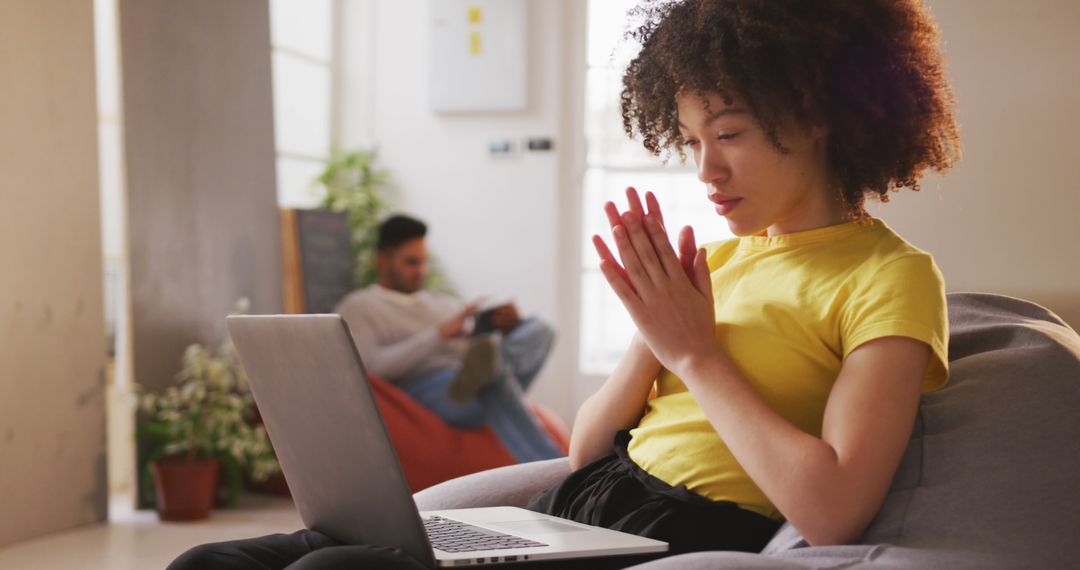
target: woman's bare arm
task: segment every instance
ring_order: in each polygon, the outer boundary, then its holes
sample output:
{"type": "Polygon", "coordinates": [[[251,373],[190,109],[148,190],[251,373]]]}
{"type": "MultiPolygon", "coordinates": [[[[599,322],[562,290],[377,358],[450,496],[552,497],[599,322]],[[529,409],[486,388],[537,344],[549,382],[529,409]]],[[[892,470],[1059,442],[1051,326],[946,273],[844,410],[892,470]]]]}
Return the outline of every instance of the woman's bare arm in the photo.
{"type": "Polygon", "coordinates": [[[828,399],[821,438],[803,432],[773,411],[723,355],[718,354],[687,365],[680,375],[710,421],[746,472],[811,545],[852,543],[858,539],[881,506],[911,434],[920,394],[921,382],[931,354],[928,344],[905,337],[885,337],[865,343],[848,355],[828,399]]]}
{"type": "Polygon", "coordinates": [[[576,470],[594,460],[611,452],[613,438],[618,431],[628,429],[636,425],[642,416],[653,382],[662,367],[639,336],[635,335],[627,352],[614,371],[601,388],[584,402],[577,413],[571,436],[569,457],[571,469],[576,470]]]}
{"type": "Polygon", "coordinates": [[[601,239],[593,237],[601,260],[601,271],[632,317],[642,338],[661,365],[680,377],[744,470],[811,544],[840,544],[856,540],[879,509],[911,433],[923,377],[932,352],[927,344],[907,337],[886,337],[867,342],[853,350],[845,359],[826,405],[821,438],[805,433],[771,409],[716,344],[711,279],[703,250],[695,256],[689,274],[670,244],[661,225],[651,213],[644,216],[633,209],[622,215],[622,224],[613,224],[613,236],[623,264],[619,264],[601,239]]]}

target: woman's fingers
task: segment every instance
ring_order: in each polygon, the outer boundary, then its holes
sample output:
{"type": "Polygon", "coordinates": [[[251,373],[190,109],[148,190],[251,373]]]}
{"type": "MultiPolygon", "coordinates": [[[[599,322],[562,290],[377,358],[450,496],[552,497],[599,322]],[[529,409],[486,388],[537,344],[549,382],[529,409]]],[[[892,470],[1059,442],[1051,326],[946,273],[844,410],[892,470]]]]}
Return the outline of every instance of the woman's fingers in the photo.
{"type": "Polygon", "coordinates": [[[671,244],[666,231],[660,221],[650,214],[645,220],[645,226],[659,261],[666,275],[672,277],[679,275],[686,275],[681,265],[679,258],[671,244]]]}
{"type": "Polygon", "coordinates": [[[626,190],[626,195],[628,203],[629,211],[634,213],[644,218],[646,212],[643,207],[637,192],[633,187],[628,187],[626,190]]]}
{"type": "Polygon", "coordinates": [[[685,226],[680,232],[678,243],[679,247],[679,255],[680,263],[687,277],[693,279],[693,268],[694,260],[697,250],[696,242],[693,230],[690,226],[685,226]]]}
{"type": "Polygon", "coordinates": [[[613,228],[622,224],[621,215],[617,207],[614,203],[609,201],[604,206],[604,211],[607,217],[610,227],[613,228]]]}
{"type": "MultiPolygon", "coordinates": [[[[636,214],[631,212],[625,212],[623,216],[623,225],[615,230],[623,230],[627,236],[626,247],[632,248],[634,261],[640,268],[640,272],[643,278],[648,279],[648,284],[655,285],[661,283],[667,276],[651,237],[644,226],[644,220],[636,214]]],[[[635,272],[627,258],[627,254],[623,250],[624,245],[616,240],[620,255],[631,277],[635,277],[635,272]]],[[[643,292],[642,285],[635,282],[638,291],[643,292]]]]}
{"type": "Polygon", "coordinates": [[[712,284],[711,277],[707,262],[707,254],[705,248],[700,248],[695,253],[693,260],[693,274],[692,281],[696,289],[708,299],[711,305],[713,302],[712,284]]]}
{"type": "MultiPolygon", "coordinates": [[[[628,281],[641,296],[645,289],[651,289],[653,283],[652,279],[640,258],[631,238],[631,230],[624,224],[613,229],[613,239],[624,269],[628,276],[628,281]]],[[[633,215],[626,212],[624,219],[633,215]]]]}
{"type": "Polygon", "coordinates": [[[614,242],[621,265],[603,241],[594,235],[594,244],[603,261],[609,261],[614,275],[625,280],[627,284],[640,294],[644,284],[656,285],[680,272],[693,283],[692,268],[696,247],[692,231],[685,228],[680,236],[678,252],[674,249],[664,227],[663,216],[656,196],[651,192],[646,192],[645,201],[648,208],[647,213],[636,190],[629,186],[626,190],[628,210],[622,214],[613,202],[604,203],[604,211],[613,232],[614,242]]]}
{"type": "Polygon", "coordinates": [[[648,208],[648,213],[645,219],[650,221],[646,225],[660,261],[668,275],[674,275],[677,268],[682,266],[684,274],[690,277],[690,263],[692,263],[692,253],[689,257],[687,262],[683,264],[680,255],[675,253],[667,234],[662,212],[655,194],[648,191],[645,196],[645,201],[648,208]]]}
{"type": "MultiPolygon", "coordinates": [[[[636,190],[632,187],[627,187],[626,192],[628,204],[628,211],[635,213],[643,218],[647,215],[655,216],[663,227],[664,223],[663,216],[659,206],[658,200],[652,192],[647,192],[645,196],[645,202],[648,209],[647,212],[643,205],[636,190]]],[[[610,201],[604,204],[604,210],[610,226],[613,227],[622,223],[621,216],[617,206],[610,201]]]]}
{"type": "Polygon", "coordinates": [[[640,261],[639,252],[655,257],[655,253],[651,252],[651,248],[642,248],[633,244],[627,224],[628,220],[635,215],[633,211],[635,201],[637,210],[641,209],[640,201],[636,199],[636,191],[632,188],[627,188],[627,197],[635,196],[631,203],[631,210],[624,214],[620,213],[616,205],[610,201],[605,204],[604,210],[612,230],[615,247],[622,262],[621,266],[605,243],[597,236],[593,237],[594,245],[603,260],[608,259],[613,265],[613,270],[617,276],[623,278],[635,292],[640,292],[640,284],[647,280],[651,283],[652,278],[647,270],[640,261]]]}
{"type": "Polygon", "coordinates": [[[632,286],[622,275],[622,268],[615,262],[611,260],[601,260],[600,267],[601,272],[617,296],[631,315],[632,319],[636,314],[640,303],[640,298],[632,286]]]}
{"type": "Polygon", "coordinates": [[[646,192],[646,204],[648,208],[648,213],[656,217],[662,227],[665,226],[662,213],[656,196],[651,192],[646,192]]]}
{"type": "Polygon", "coordinates": [[[608,265],[614,276],[626,284],[632,292],[637,293],[625,270],[619,263],[606,244],[600,236],[594,235],[592,239],[593,244],[600,258],[601,269],[604,265],[608,265]]]}

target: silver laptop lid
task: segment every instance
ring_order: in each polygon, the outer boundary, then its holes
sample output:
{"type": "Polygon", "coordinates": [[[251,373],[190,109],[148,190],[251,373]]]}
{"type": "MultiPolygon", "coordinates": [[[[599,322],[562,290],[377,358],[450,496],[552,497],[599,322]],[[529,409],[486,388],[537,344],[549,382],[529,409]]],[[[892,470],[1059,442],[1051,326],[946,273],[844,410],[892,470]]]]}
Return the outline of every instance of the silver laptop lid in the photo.
{"type": "Polygon", "coordinates": [[[227,316],[227,325],[249,379],[252,394],[261,414],[304,525],[343,543],[379,545],[398,548],[430,567],[435,566],[434,555],[376,403],[366,375],[346,325],[339,315],[227,316]]]}

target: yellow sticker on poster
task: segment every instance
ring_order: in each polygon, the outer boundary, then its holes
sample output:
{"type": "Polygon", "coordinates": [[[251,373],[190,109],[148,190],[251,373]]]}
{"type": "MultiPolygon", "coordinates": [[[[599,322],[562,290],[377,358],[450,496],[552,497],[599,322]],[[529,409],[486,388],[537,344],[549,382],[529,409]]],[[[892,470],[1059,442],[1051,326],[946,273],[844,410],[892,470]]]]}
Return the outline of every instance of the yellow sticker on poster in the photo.
{"type": "Polygon", "coordinates": [[[482,50],[481,33],[473,31],[475,32],[470,32],[470,54],[474,56],[480,55],[482,50]]]}
{"type": "MultiPolygon", "coordinates": [[[[480,31],[471,31],[469,39],[469,52],[471,56],[477,56],[481,54],[482,50],[482,40],[480,31]]],[[[483,7],[473,5],[468,8],[468,23],[474,25],[481,24],[483,20],[483,7]]]]}

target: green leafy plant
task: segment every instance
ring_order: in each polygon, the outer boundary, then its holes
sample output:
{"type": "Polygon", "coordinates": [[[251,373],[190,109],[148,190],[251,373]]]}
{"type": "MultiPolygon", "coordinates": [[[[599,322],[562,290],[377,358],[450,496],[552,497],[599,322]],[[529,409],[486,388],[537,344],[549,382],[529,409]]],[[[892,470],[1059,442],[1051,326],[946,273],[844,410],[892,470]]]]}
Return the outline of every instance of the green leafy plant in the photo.
{"type": "Polygon", "coordinates": [[[313,184],[324,189],[321,207],[346,214],[351,233],[351,243],[356,262],[354,281],[355,287],[363,287],[377,281],[377,269],[374,261],[378,226],[387,213],[388,201],[384,194],[389,193],[389,172],[375,166],[377,151],[373,149],[363,149],[345,153],[335,152],[325,169],[316,179],[313,184]]]}
{"type": "Polygon", "coordinates": [[[147,465],[143,472],[144,500],[153,503],[153,486],[148,463],[167,457],[181,455],[190,459],[217,457],[221,462],[224,479],[222,503],[231,505],[243,486],[245,473],[252,481],[260,482],[279,472],[280,468],[264,427],[253,421],[254,407],[244,371],[230,341],[215,352],[200,344],[191,344],[183,354],[181,371],[177,375],[178,384],[159,392],[137,391],[138,413],[136,437],[148,446],[147,465]]]}
{"type": "MultiPolygon", "coordinates": [[[[354,287],[363,288],[377,281],[378,273],[375,258],[378,236],[378,227],[389,212],[392,189],[389,171],[376,166],[377,154],[376,149],[360,149],[345,153],[334,151],[324,170],[312,183],[313,189],[322,192],[320,207],[346,214],[351,233],[351,245],[355,260],[354,287]]],[[[430,259],[426,287],[453,294],[452,288],[435,260],[430,259]]]]}

